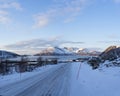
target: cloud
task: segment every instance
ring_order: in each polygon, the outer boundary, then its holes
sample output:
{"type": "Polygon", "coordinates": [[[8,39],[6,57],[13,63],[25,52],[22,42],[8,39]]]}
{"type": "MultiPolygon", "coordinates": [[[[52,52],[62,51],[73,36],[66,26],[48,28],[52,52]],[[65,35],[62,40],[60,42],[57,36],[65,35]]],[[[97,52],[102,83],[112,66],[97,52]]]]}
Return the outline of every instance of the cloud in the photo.
{"type": "Polygon", "coordinates": [[[6,24],[10,22],[11,21],[8,14],[10,14],[6,11],[0,10],[0,23],[2,24],[6,24]]]}
{"type": "Polygon", "coordinates": [[[120,0],[112,0],[116,3],[120,3],[120,0]]]}
{"type": "Polygon", "coordinates": [[[20,4],[21,3],[15,2],[13,2],[9,5],[12,9],[12,7],[16,9],[17,10],[21,10],[19,11],[23,10],[23,9],[20,4]]]}
{"type": "Polygon", "coordinates": [[[1,10],[0,11],[0,15],[8,15],[9,13],[7,11],[1,10]]]}
{"type": "Polygon", "coordinates": [[[98,41],[98,43],[102,43],[111,44],[109,43],[113,44],[117,44],[116,43],[120,44],[120,40],[111,41],[107,40],[109,41],[98,41]]]}
{"type": "Polygon", "coordinates": [[[80,42],[68,41],[64,41],[61,43],[66,44],[83,44],[85,42],[80,42]]]}
{"type": "Polygon", "coordinates": [[[42,49],[47,47],[56,46],[60,46],[64,44],[82,44],[85,42],[80,42],[66,41],[62,40],[64,41],[57,39],[59,38],[54,37],[56,38],[44,39],[37,39],[25,41],[19,42],[15,44],[12,44],[4,46],[3,49],[10,50],[12,50],[23,54],[24,51],[24,54],[29,53],[29,54],[32,53],[36,53],[40,51],[42,49]]]}
{"type": "Polygon", "coordinates": [[[46,26],[49,22],[49,16],[48,16],[44,14],[45,15],[40,14],[35,16],[34,17],[35,21],[35,25],[32,27],[36,28],[40,28],[46,26]]]}
{"type": "Polygon", "coordinates": [[[6,24],[10,22],[11,21],[9,17],[1,16],[0,17],[0,23],[2,24],[6,24]]]}
{"type": "Polygon", "coordinates": [[[118,4],[120,3],[120,0],[101,0],[104,2],[112,2],[118,4]]]}
{"type": "Polygon", "coordinates": [[[22,10],[23,9],[20,4],[20,3],[14,1],[10,2],[12,1],[6,2],[1,1],[0,4],[0,9],[13,9],[11,8],[18,10],[22,10]]]}
{"type": "Polygon", "coordinates": [[[114,34],[110,34],[108,37],[108,38],[113,39],[118,39],[120,37],[118,35],[114,34]]]}
{"type": "Polygon", "coordinates": [[[33,27],[35,28],[39,28],[44,27],[48,25],[50,23],[51,19],[55,17],[57,13],[56,11],[58,10],[55,9],[49,9],[48,11],[44,13],[40,13],[33,16],[35,21],[35,23],[33,27]]]}
{"type": "Polygon", "coordinates": [[[23,9],[20,4],[21,3],[16,2],[16,0],[0,0],[0,24],[7,24],[13,20],[9,17],[11,17],[10,14],[12,14],[10,10],[10,9],[13,10],[17,10],[21,11],[23,9]]]}
{"type": "MultiPolygon", "coordinates": [[[[43,12],[38,13],[40,14],[37,13],[37,16],[34,16],[35,24],[33,25],[37,28],[45,27],[46,26],[55,20],[57,19],[55,18],[59,19],[57,20],[62,19],[61,22],[66,23],[72,22],[72,21],[76,20],[76,17],[79,16],[83,9],[97,1],[98,0],[52,0],[53,2],[52,6],[47,10],[43,12]]],[[[111,2],[111,1],[115,3],[120,3],[120,0],[100,0],[103,2],[111,2]]]]}
{"type": "Polygon", "coordinates": [[[73,17],[69,18],[68,18],[64,20],[64,23],[68,23],[74,21],[76,19],[73,17]]]}
{"type": "Polygon", "coordinates": [[[40,27],[40,28],[45,26],[49,24],[49,23],[53,21],[57,18],[58,19],[62,19],[62,22],[67,23],[72,21],[75,20],[76,16],[78,16],[83,8],[86,6],[89,1],[93,1],[91,0],[53,0],[53,4],[49,9],[44,12],[38,14],[34,16],[35,23],[34,26],[38,28],[40,27]]]}

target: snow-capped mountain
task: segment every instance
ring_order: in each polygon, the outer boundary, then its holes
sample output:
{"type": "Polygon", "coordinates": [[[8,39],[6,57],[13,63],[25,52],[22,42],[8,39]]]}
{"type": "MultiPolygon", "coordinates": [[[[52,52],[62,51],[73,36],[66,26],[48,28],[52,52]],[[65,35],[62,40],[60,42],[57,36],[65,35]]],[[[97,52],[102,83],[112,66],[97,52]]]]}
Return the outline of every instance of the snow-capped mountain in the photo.
{"type": "Polygon", "coordinates": [[[68,50],[64,48],[54,47],[49,47],[47,48],[46,48],[42,50],[37,54],[35,55],[66,55],[71,54],[73,53],[68,50]]]}
{"type": "Polygon", "coordinates": [[[102,52],[98,51],[100,49],[92,48],[81,48],[69,47],[70,48],[65,47],[65,49],[69,50],[70,52],[75,53],[81,55],[98,55],[102,52]]]}
{"type": "Polygon", "coordinates": [[[91,50],[90,50],[86,48],[79,48],[77,51],[77,53],[90,53],[91,50]]]}
{"type": "Polygon", "coordinates": [[[97,50],[99,49],[91,48],[79,48],[79,50],[77,50],[77,54],[84,55],[98,55],[102,52],[98,51],[97,50]]]}
{"type": "Polygon", "coordinates": [[[0,58],[11,58],[19,56],[21,56],[15,53],[6,51],[0,50],[0,58]]]}
{"type": "Polygon", "coordinates": [[[77,52],[79,49],[80,48],[72,47],[65,47],[63,48],[73,53],[77,53],[77,52]]]}

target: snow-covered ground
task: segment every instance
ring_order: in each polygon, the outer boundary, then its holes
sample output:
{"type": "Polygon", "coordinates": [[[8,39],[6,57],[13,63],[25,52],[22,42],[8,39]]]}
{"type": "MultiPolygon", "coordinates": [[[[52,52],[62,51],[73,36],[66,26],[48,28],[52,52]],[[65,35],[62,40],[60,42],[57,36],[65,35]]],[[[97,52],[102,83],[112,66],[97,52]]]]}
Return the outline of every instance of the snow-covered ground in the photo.
{"type": "Polygon", "coordinates": [[[79,74],[79,78],[77,79],[78,70],[80,65],[80,63],[75,63],[73,64],[72,65],[72,78],[71,78],[72,80],[71,85],[72,83],[71,88],[71,95],[69,96],[120,96],[120,85],[119,87],[120,81],[120,68],[116,67],[110,68],[105,68],[101,69],[93,70],[92,69],[88,64],[84,63],[81,64],[80,72],[79,74]]]}
{"type": "MultiPolygon", "coordinates": [[[[11,75],[3,76],[5,77],[0,76],[0,95],[1,95],[5,92],[12,93],[12,89],[8,89],[11,88],[12,88],[17,91],[21,88],[23,89],[19,92],[20,94],[14,96],[120,96],[120,89],[119,85],[120,81],[120,67],[108,67],[110,68],[104,67],[99,69],[93,70],[92,69],[86,62],[76,62],[74,63],[53,65],[49,65],[45,67],[38,68],[38,69],[31,72],[22,73],[21,75],[16,73],[11,75]],[[44,94],[45,91],[45,95],[35,95],[38,94],[44,94]],[[19,82],[20,84],[15,83],[15,82],[19,82]],[[36,93],[37,94],[33,95],[35,91],[36,93]],[[41,88],[38,90],[37,92],[37,88],[41,88]],[[31,91],[33,93],[27,93],[31,91]],[[14,85],[10,86],[8,86],[12,84],[14,85]],[[24,81],[25,82],[20,82],[20,81],[24,81]],[[7,88],[5,91],[4,88],[7,88]],[[33,78],[32,79],[32,80],[29,79],[33,78]],[[35,84],[30,84],[33,83],[35,84]],[[3,90],[4,92],[1,91],[3,90]],[[27,88],[28,86],[28,90],[27,88]],[[25,88],[25,92],[24,90],[25,88]]],[[[2,95],[4,96],[9,96],[11,95],[2,95]]]]}
{"type": "Polygon", "coordinates": [[[34,76],[41,73],[42,75],[42,73],[45,74],[43,73],[51,70],[55,68],[58,68],[59,65],[51,65],[53,66],[49,65],[45,65],[47,66],[40,67],[35,69],[34,71],[30,72],[18,73],[14,72],[13,74],[7,75],[3,75],[5,76],[0,75],[0,80],[1,84],[0,82],[0,87],[7,85],[11,83],[12,83],[23,80],[30,77],[34,76]]]}

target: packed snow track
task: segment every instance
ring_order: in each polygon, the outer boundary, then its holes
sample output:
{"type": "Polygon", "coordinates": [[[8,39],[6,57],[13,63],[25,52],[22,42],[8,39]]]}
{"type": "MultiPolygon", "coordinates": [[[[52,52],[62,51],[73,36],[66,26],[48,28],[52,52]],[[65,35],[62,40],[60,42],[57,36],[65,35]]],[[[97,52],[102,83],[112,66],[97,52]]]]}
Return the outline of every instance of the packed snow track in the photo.
{"type": "Polygon", "coordinates": [[[43,73],[38,74],[36,75],[23,80],[21,80],[17,82],[4,86],[0,88],[0,96],[70,96],[70,71],[71,67],[70,65],[72,64],[62,64],[54,68],[43,73]]]}

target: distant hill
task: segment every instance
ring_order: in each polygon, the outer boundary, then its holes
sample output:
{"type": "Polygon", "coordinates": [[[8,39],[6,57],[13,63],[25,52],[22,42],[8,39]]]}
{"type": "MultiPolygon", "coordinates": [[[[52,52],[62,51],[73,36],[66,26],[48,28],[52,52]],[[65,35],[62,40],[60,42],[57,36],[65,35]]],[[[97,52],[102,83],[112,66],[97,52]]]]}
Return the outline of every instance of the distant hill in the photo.
{"type": "Polygon", "coordinates": [[[90,64],[91,65],[93,69],[105,67],[116,67],[114,66],[119,67],[120,67],[120,47],[116,46],[111,46],[109,47],[98,56],[97,57],[93,57],[88,60],[88,64],[90,64]]]}
{"type": "Polygon", "coordinates": [[[106,60],[114,60],[118,58],[120,58],[120,47],[115,46],[111,46],[109,47],[103,52],[99,55],[101,58],[101,59],[106,60]]]}
{"type": "Polygon", "coordinates": [[[0,50],[0,58],[11,58],[19,56],[21,56],[17,54],[12,52],[0,50]]]}

